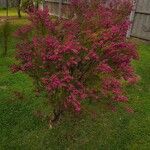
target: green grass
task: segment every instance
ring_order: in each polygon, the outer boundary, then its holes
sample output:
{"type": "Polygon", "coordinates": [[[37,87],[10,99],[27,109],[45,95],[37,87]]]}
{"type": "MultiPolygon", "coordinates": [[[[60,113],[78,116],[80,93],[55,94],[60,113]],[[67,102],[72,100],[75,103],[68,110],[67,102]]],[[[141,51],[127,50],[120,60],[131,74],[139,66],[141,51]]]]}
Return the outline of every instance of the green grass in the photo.
{"type": "MultiPolygon", "coordinates": [[[[17,15],[17,9],[13,8],[9,8],[8,15],[12,17],[16,17],[17,15]]],[[[2,8],[0,8],[0,18],[2,16],[6,16],[6,9],[2,8]]],[[[21,13],[22,16],[26,16],[26,14],[22,12],[21,13]]]]}
{"type": "MultiPolygon", "coordinates": [[[[54,128],[48,128],[47,123],[36,116],[34,111],[43,109],[46,107],[45,98],[42,94],[38,97],[34,95],[34,87],[32,83],[32,79],[22,73],[12,74],[10,71],[10,66],[15,62],[14,54],[15,44],[17,41],[11,36],[9,40],[9,50],[7,58],[0,58],[0,150],[35,150],[48,150],[46,149],[55,150],[79,150],[77,149],[86,150],[149,150],[150,144],[150,73],[150,45],[142,43],[139,46],[139,52],[141,57],[139,62],[133,62],[137,72],[141,77],[142,79],[138,85],[128,88],[128,91],[130,99],[130,104],[135,110],[135,114],[129,114],[120,110],[117,112],[112,113],[111,111],[105,109],[99,104],[95,104],[91,102],[88,108],[95,111],[98,114],[94,117],[86,113],[79,117],[70,117],[62,118],[62,122],[54,128]]],[[[12,32],[26,20],[22,19],[17,22],[12,22],[12,26],[11,28],[12,32]]],[[[0,54],[2,51],[2,47],[0,47],[0,54]]]]}

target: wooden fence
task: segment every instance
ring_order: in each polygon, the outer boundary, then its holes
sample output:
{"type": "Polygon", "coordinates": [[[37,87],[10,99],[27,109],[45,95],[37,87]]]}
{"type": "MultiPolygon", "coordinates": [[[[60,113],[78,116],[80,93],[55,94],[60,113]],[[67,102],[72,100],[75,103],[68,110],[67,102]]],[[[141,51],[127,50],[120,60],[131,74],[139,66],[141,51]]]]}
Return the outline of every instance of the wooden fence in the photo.
{"type": "MultiPolygon", "coordinates": [[[[130,18],[133,23],[133,24],[130,30],[128,31],[127,36],[128,37],[132,36],[135,37],[147,40],[150,40],[150,0],[132,0],[135,1],[135,9],[131,14],[130,18]]],[[[67,12],[69,0],[45,0],[45,3],[48,7],[50,11],[51,15],[57,16],[60,17],[65,17],[67,16],[67,12]],[[62,10],[63,7],[63,12],[62,10]]],[[[108,1],[109,3],[109,0],[105,0],[108,1]]]]}
{"type": "Polygon", "coordinates": [[[133,25],[131,31],[131,36],[147,40],[150,40],[150,0],[136,0],[136,4],[135,7],[136,5],[135,9],[136,8],[134,13],[133,14],[133,25]]]}
{"type": "Polygon", "coordinates": [[[6,7],[6,0],[0,0],[0,7],[6,7]]]}
{"type": "MultiPolygon", "coordinates": [[[[10,0],[12,1],[8,0],[9,6],[9,7],[13,7],[16,6],[17,2],[17,0],[10,0]]],[[[6,4],[6,0],[0,0],[0,8],[6,8],[7,7],[6,4]]]]}
{"type": "Polygon", "coordinates": [[[49,10],[50,10],[50,14],[55,16],[62,17],[66,17],[67,16],[67,12],[68,8],[69,0],[45,0],[45,5],[48,6],[49,10]]]}

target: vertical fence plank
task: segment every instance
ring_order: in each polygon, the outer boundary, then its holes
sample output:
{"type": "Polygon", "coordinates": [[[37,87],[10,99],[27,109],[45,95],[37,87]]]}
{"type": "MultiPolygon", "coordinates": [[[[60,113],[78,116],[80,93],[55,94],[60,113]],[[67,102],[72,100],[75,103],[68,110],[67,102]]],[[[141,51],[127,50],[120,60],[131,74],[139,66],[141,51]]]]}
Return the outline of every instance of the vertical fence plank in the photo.
{"type": "Polygon", "coordinates": [[[127,37],[128,39],[131,35],[133,24],[134,19],[137,6],[137,0],[134,0],[133,3],[133,9],[130,15],[129,19],[131,23],[132,23],[127,32],[126,38],[127,37]]]}
{"type": "Polygon", "coordinates": [[[131,33],[131,36],[143,39],[148,40],[150,41],[150,0],[137,0],[137,6],[136,8],[134,20],[131,33]]]}
{"type": "MultiPolygon", "coordinates": [[[[150,31],[149,33],[150,27],[150,21],[149,23],[150,17],[150,0],[133,0],[137,3],[135,4],[134,5],[134,9],[131,13],[130,17],[130,21],[134,23],[133,24],[129,29],[127,33],[127,37],[134,36],[140,38],[147,39],[145,40],[150,40],[150,31]]],[[[68,4],[69,0],[45,0],[50,10],[51,14],[60,17],[66,17],[66,14],[68,14],[64,11],[63,13],[63,9],[67,9],[67,2],[68,4]]],[[[87,0],[88,3],[91,0],[87,0]]],[[[108,1],[109,3],[109,0],[105,0],[108,1]]]]}
{"type": "Polygon", "coordinates": [[[59,12],[58,16],[61,17],[62,15],[62,0],[59,0],[59,12]]]}

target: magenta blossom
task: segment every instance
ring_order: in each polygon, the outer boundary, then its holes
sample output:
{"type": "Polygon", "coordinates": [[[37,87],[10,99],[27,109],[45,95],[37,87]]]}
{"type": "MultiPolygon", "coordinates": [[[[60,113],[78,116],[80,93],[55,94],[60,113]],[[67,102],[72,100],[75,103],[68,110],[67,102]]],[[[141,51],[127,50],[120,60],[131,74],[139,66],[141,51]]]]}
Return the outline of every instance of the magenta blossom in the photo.
{"type": "Polygon", "coordinates": [[[19,60],[17,64],[12,67],[13,72],[21,71],[25,72],[35,80],[38,84],[36,85],[46,92],[51,105],[59,110],[73,110],[76,112],[80,112],[84,106],[85,101],[92,100],[95,102],[102,102],[111,107],[115,111],[119,103],[127,103],[128,99],[124,86],[128,84],[134,84],[139,80],[132,65],[132,60],[138,60],[139,57],[135,45],[126,39],[126,34],[130,24],[128,17],[132,9],[132,4],[130,0],[121,1],[117,0],[103,1],[105,0],[91,0],[91,3],[86,0],[71,0],[71,4],[67,7],[69,11],[68,15],[68,19],[56,18],[52,18],[49,14],[48,9],[40,10],[32,10],[29,14],[30,23],[16,31],[15,36],[20,40],[16,47],[16,58],[19,60]]]}

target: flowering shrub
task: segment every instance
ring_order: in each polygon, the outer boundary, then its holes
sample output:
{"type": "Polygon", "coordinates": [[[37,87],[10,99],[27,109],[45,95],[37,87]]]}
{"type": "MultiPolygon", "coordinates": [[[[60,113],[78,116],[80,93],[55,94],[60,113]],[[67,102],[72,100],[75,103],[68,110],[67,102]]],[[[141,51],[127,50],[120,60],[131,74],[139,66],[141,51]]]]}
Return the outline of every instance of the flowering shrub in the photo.
{"type": "Polygon", "coordinates": [[[50,100],[54,107],[54,115],[58,114],[64,110],[69,109],[80,112],[82,108],[82,101],[90,99],[93,99],[99,102],[105,99],[107,104],[113,107],[122,102],[127,102],[128,99],[123,89],[125,84],[134,84],[138,79],[131,65],[132,60],[139,58],[135,46],[126,39],[126,33],[130,24],[128,17],[132,8],[131,2],[128,0],[123,1],[113,0],[106,4],[102,1],[96,0],[91,0],[91,4],[84,0],[72,0],[70,6],[70,14],[68,19],[51,19],[47,9],[38,11],[34,10],[29,13],[29,20],[31,21],[30,25],[23,26],[23,27],[16,31],[15,36],[21,39],[17,46],[17,52],[16,57],[20,60],[19,64],[13,66],[12,69],[14,72],[18,71],[22,71],[27,73],[37,81],[38,85],[45,89],[47,92],[50,100]]]}

